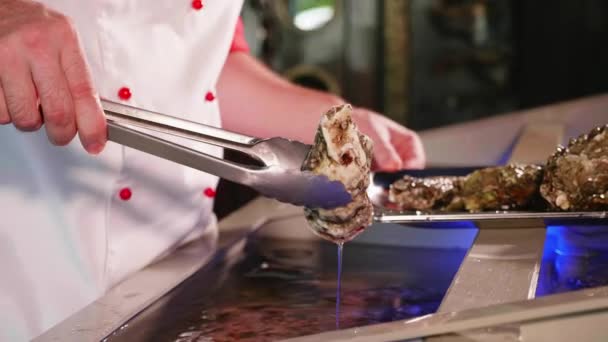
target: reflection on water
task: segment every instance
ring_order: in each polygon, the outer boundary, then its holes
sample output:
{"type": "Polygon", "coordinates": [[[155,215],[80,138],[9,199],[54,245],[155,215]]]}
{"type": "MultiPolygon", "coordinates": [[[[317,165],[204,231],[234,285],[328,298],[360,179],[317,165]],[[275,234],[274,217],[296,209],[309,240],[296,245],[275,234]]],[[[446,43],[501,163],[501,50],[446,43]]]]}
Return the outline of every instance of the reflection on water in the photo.
{"type": "MultiPolygon", "coordinates": [[[[336,329],[336,286],[337,264],[336,245],[325,242],[303,242],[268,240],[251,240],[239,260],[230,264],[220,260],[197,273],[172,293],[129,322],[129,328],[121,330],[110,337],[110,341],[262,341],[307,335],[336,329]]],[[[344,268],[341,285],[340,329],[415,317],[436,311],[466,251],[462,250],[443,250],[424,248],[401,248],[351,243],[344,249],[344,268]]]]}

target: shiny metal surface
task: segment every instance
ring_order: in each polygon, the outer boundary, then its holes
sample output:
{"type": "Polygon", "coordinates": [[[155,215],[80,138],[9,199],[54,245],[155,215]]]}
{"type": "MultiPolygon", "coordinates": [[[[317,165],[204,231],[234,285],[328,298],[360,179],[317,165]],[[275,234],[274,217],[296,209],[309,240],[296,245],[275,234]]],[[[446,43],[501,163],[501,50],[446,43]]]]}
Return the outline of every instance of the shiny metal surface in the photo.
{"type": "Polygon", "coordinates": [[[555,223],[563,223],[566,221],[577,224],[589,224],[605,222],[608,217],[606,211],[598,212],[541,212],[537,211],[521,212],[523,211],[515,212],[505,211],[482,213],[470,213],[466,212],[460,213],[403,213],[388,211],[381,208],[376,211],[375,222],[396,223],[413,223],[436,222],[473,221],[491,221],[514,220],[519,220],[542,219],[548,224],[555,223]]]}
{"type": "Polygon", "coordinates": [[[527,299],[534,299],[541,267],[543,247],[545,240],[545,227],[542,220],[535,226],[526,225],[513,228],[493,226],[485,224],[477,224],[480,229],[473,245],[470,249],[440,306],[438,312],[452,312],[527,299]]]}
{"type": "Polygon", "coordinates": [[[344,205],[350,201],[350,196],[341,183],[337,181],[331,181],[327,177],[301,171],[301,166],[311,146],[302,143],[281,138],[260,139],[144,110],[106,101],[102,102],[108,121],[108,136],[109,140],[174,162],[188,166],[255,189],[265,196],[285,202],[304,206],[329,208],[344,205]],[[150,130],[238,151],[249,155],[261,162],[264,166],[243,165],[224,160],[166,140],[137,129],[139,128],[150,130]]]}

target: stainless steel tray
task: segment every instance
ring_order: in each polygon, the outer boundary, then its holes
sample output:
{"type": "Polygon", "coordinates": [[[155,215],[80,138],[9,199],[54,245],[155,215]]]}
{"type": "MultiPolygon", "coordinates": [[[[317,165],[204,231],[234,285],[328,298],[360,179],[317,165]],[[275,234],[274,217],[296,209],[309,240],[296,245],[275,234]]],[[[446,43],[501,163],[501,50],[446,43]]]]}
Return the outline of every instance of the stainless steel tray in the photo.
{"type": "Polygon", "coordinates": [[[392,183],[406,174],[416,177],[443,176],[463,176],[481,167],[463,167],[461,168],[438,168],[422,170],[409,170],[392,173],[376,173],[372,175],[372,182],[368,189],[368,193],[375,207],[375,222],[392,223],[424,224],[440,222],[485,221],[542,220],[548,225],[566,224],[573,225],[608,225],[608,216],[606,211],[578,212],[532,211],[497,211],[472,213],[466,212],[422,212],[400,211],[390,207],[388,199],[388,188],[392,183]]]}

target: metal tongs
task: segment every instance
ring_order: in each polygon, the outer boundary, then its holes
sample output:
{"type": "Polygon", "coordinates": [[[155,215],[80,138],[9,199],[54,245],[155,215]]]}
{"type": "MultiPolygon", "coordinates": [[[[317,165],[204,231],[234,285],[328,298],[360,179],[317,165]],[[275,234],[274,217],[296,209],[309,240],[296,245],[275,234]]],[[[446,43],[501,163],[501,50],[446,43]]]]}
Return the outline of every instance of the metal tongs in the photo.
{"type": "Polygon", "coordinates": [[[317,208],[332,208],[347,204],[352,199],[340,181],[330,181],[327,177],[300,170],[301,166],[311,147],[300,142],[281,138],[260,139],[193,122],[108,101],[102,99],[102,103],[108,123],[108,139],[115,142],[234,182],[251,187],[265,196],[296,205],[317,208]],[[244,153],[261,162],[265,166],[244,165],[221,159],[138,130],[137,127],[209,144],[244,153]]]}

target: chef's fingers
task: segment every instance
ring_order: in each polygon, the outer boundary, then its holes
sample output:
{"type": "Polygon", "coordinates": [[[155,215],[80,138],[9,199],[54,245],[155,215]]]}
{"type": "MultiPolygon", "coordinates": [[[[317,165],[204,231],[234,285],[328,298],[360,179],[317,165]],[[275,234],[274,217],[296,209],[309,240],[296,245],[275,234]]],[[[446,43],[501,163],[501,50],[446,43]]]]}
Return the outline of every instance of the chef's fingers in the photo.
{"type": "Polygon", "coordinates": [[[93,86],[92,81],[76,31],[70,24],[70,29],[67,33],[67,43],[65,44],[61,54],[61,62],[71,94],[76,115],[76,123],[79,136],[82,144],[89,153],[96,154],[102,151],[107,140],[107,132],[105,116],[100,103],[96,92],[93,86]]]}
{"type": "Polygon", "coordinates": [[[401,169],[401,159],[391,142],[391,133],[387,126],[380,120],[371,119],[370,123],[374,133],[371,137],[374,143],[374,157],[372,166],[373,166],[375,170],[382,171],[395,171],[401,169]]]}
{"type": "Polygon", "coordinates": [[[5,100],[4,95],[1,84],[0,85],[0,125],[5,125],[11,123],[11,119],[7,109],[5,100]]]}
{"type": "Polygon", "coordinates": [[[374,143],[374,153],[372,163],[372,169],[376,171],[396,171],[402,168],[401,160],[398,154],[390,143],[388,143],[382,139],[377,139],[374,143]]]}
{"type": "Polygon", "coordinates": [[[402,161],[402,167],[406,169],[423,169],[426,163],[426,159],[424,149],[421,141],[419,137],[415,132],[404,129],[394,130],[391,135],[391,141],[397,153],[402,161]]]}
{"type": "Polygon", "coordinates": [[[54,144],[62,146],[67,144],[73,139],[76,134],[76,126],[74,108],[72,98],[63,71],[57,57],[53,58],[51,51],[48,56],[42,55],[40,59],[30,61],[32,71],[32,75],[39,97],[42,109],[43,119],[49,140],[54,144]]]}
{"type": "Polygon", "coordinates": [[[4,94],[4,98],[11,120],[17,129],[24,131],[33,131],[39,129],[42,124],[41,116],[39,112],[35,87],[32,80],[31,71],[25,60],[18,58],[12,58],[9,65],[3,68],[1,73],[2,77],[0,80],[4,94]]]}
{"type": "Polygon", "coordinates": [[[370,137],[374,144],[372,164],[372,169],[376,171],[395,171],[401,169],[401,160],[391,143],[391,133],[385,119],[379,115],[366,109],[358,108],[354,108],[352,115],[353,119],[356,123],[360,130],[370,137]]]}

